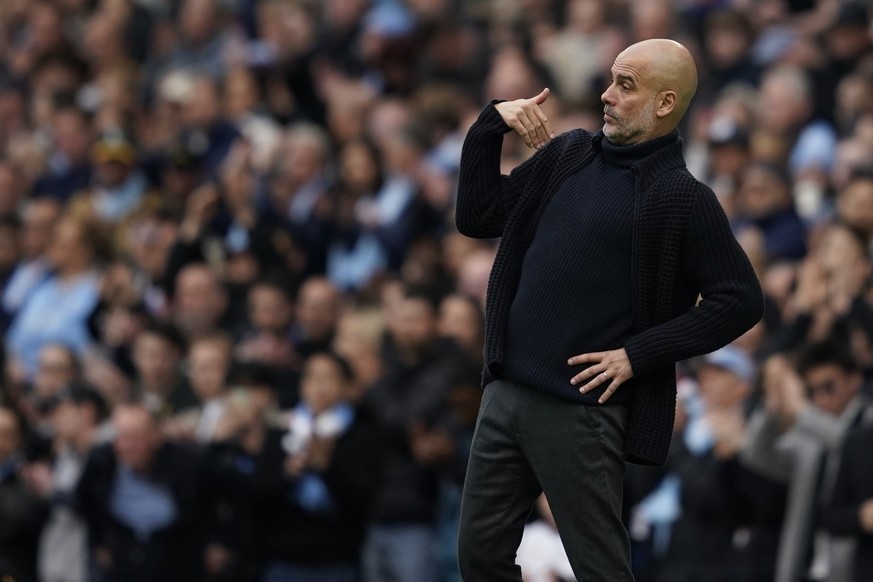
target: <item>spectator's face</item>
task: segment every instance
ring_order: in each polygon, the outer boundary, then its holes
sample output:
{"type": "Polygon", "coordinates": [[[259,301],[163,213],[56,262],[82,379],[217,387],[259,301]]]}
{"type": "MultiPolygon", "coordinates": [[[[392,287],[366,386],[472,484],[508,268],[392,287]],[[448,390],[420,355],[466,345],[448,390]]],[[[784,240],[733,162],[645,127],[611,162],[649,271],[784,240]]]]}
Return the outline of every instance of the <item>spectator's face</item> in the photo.
{"type": "Polygon", "coordinates": [[[865,233],[873,233],[873,180],[864,179],[851,181],[840,193],[838,197],[838,215],[844,223],[865,233]]]}
{"type": "Polygon", "coordinates": [[[217,17],[215,4],[215,0],[186,0],[181,11],[180,23],[180,27],[186,39],[195,44],[200,44],[209,40],[215,30],[217,17]]]}
{"type": "Polygon", "coordinates": [[[368,314],[352,312],[348,312],[339,319],[336,334],[333,341],[333,349],[348,361],[354,372],[359,387],[367,387],[381,374],[381,363],[378,354],[378,349],[382,336],[384,321],[380,314],[368,314]]]}
{"type": "Polygon", "coordinates": [[[156,279],[160,279],[164,272],[168,256],[176,238],[177,226],[172,221],[153,218],[144,218],[128,224],[126,231],[126,238],[129,243],[131,256],[139,268],[145,271],[156,279]]]}
{"type": "Polygon", "coordinates": [[[705,365],[698,371],[698,382],[701,395],[706,403],[707,410],[718,410],[733,409],[740,405],[749,393],[749,384],[732,372],[719,366],[705,365]]]}
{"type": "Polygon", "coordinates": [[[313,141],[303,137],[295,137],[287,141],[285,150],[286,154],[285,160],[282,165],[282,174],[284,178],[297,185],[303,184],[317,177],[324,164],[324,154],[320,146],[313,141]]]}
{"type": "Polygon", "coordinates": [[[486,82],[487,89],[485,94],[492,95],[499,95],[508,100],[528,97],[537,93],[539,83],[531,68],[520,51],[513,49],[503,49],[495,55],[486,82]]]}
{"type": "Polygon", "coordinates": [[[345,382],[339,367],[331,358],[320,355],[316,355],[309,358],[305,366],[301,382],[301,395],[305,403],[310,406],[315,415],[337,405],[343,398],[345,382]]]}
{"type": "Polygon", "coordinates": [[[462,297],[456,296],[448,296],[441,304],[438,324],[440,335],[455,338],[461,345],[473,350],[481,348],[482,330],[479,324],[481,320],[481,314],[474,312],[478,307],[462,297]]]}
{"type": "Polygon", "coordinates": [[[187,127],[205,129],[210,127],[221,115],[221,103],[216,85],[211,79],[201,77],[194,80],[194,87],[188,99],[183,106],[182,113],[183,122],[187,127]]]}
{"type": "Polygon", "coordinates": [[[339,314],[339,298],[336,290],[329,282],[322,280],[315,280],[305,284],[298,297],[297,318],[299,324],[303,331],[306,338],[315,341],[323,341],[333,335],[339,314]]]}
{"type": "Polygon", "coordinates": [[[862,381],[860,374],[847,372],[835,364],[824,364],[809,369],[804,376],[808,394],[813,405],[825,412],[838,417],[858,392],[862,381]]]}
{"type": "Polygon", "coordinates": [[[225,342],[217,340],[196,341],[189,350],[188,361],[189,376],[192,388],[202,402],[218,396],[224,392],[226,375],[230,361],[230,348],[225,342]]]}
{"type": "Polygon", "coordinates": [[[109,160],[95,164],[95,175],[98,183],[108,188],[116,188],[124,184],[130,175],[133,168],[129,165],[118,160],[109,160]]]}
{"type": "Polygon", "coordinates": [[[759,108],[762,113],[759,118],[761,125],[771,131],[781,134],[788,132],[804,122],[808,116],[811,108],[808,98],[798,92],[795,84],[782,77],[775,75],[765,79],[761,86],[759,108]]]}
{"type": "Polygon", "coordinates": [[[47,200],[30,202],[25,208],[22,219],[22,233],[21,244],[24,255],[28,258],[34,258],[40,256],[46,251],[58,217],[61,209],[57,203],[47,200]]]}
{"type": "Polygon", "coordinates": [[[252,324],[256,329],[279,333],[287,329],[290,324],[292,316],[292,311],[290,303],[281,290],[267,285],[260,285],[252,288],[249,294],[249,316],[252,324]]]}
{"type": "Polygon", "coordinates": [[[94,423],[93,419],[94,417],[93,407],[69,401],[65,401],[56,405],[51,412],[51,422],[55,435],[66,441],[76,439],[85,430],[93,427],[94,423]]]}
{"type": "Polygon", "coordinates": [[[736,65],[743,59],[749,48],[751,39],[739,28],[720,26],[710,30],[706,37],[706,47],[709,57],[718,68],[723,69],[736,65]]]}
{"type": "Polygon", "coordinates": [[[738,203],[738,211],[748,218],[763,218],[790,205],[791,201],[787,187],[783,180],[767,169],[760,167],[752,166],[743,175],[739,190],[738,203]]]}
{"type": "Polygon", "coordinates": [[[64,41],[63,26],[59,15],[55,7],[47,3],[35,3],[30,14],[30,29],[31,41],[37,54],[44,54],[62,46],[64,41]]]}
{"type": "Polygon", "coordinates": [[[72,267],[78,268],[86,266],[88,260],[86,256],[88,252],[87,247],[84,243],[82,229],[78,224],[71,220],[61,220],[56,225],[52,239],[48,249],[48,257],[50,262],[58,271],[62,272],[72,267]]]}
{"type": "Polygon", "coordinates": [[[238,68],[231,71],[228,75],[225,82],[224,112],[229,117],[233,119],[249,111],[257,105],[260,100],[259,94],[255,79],[251,72],[247,69],[243,68],[238,68]]]}
{"type": "Polygon", "coordinates": [[[167,388],[166,384],[174,383],[179,364],[180,356],[179,349],[169,341],[157,334],[144,331],[139,334],[135,340],[133,348],[133,362],[139,377],[148,387],[157,384],[163,384],[160,388],[167,388]]]}
{"type": "Polygon", "coordinates": [[[38,397],[45,399],[57,394],[62,388],[76,379],[76,367],[73,355],[65,347],[56,345],[48,345],[41,350],[38,357],[38,365],[34,381],[34,389],[38,397]]]}
{"type": "Polygon", "coordinates": [[[835,276],[848,275],[854,269],[860,268],[866,260],[864,247],[848,228],[841,225],[833,224],[825,228],[820,234],[814,250],[816,256],[819,260],[821,266],[828,275],[835,276]]]}
{"type": "Polygon", "coordinates": [[[81,114],[71,110],[64,110],[57,115],[54,122],[55,142],[56,149],[69,157],[72,163],[79,164],[86,161],[91,143],[90,128],[81,114]]]}
{"type": "Polygon", "coordinates": [[[4,408],[0,408],[0,463],[4,462],[20,449],[21,442],[21,437],[17,421],[12,412],[4,408]]]}
{"type": "Polygon", "coordinates": [[[163,442],[159,428],[149,413],[144,408],[123,406],[114,413],[113,424],[116,434],[113,446],[119,463],[137,472],[145,472],[150,468],[155,454],[163,442]]]}
{"type": "Polygon", "coordinates": [[[180,328],[190,334],[207,331],[216,326],[223,314],[227,304],[226,296],[223,289],[210,269],[203,266],[192,266],[185,269],[178,275],[176,291],[174,301],[175,320],[180,328]]]}
{"type": "Polygon", "coordinates": [[[437,318],[433,308],[426,300],[419,298],[404,298],[399,306],[396,324],[394,330],[394,340],[401,349],[416,351],[422,351],[432,344],[437,334],[437,318]]]}
{"type": "Polygon", "coordinates": [[[340,170],[341,178],[345,185],[354,192],[360,194],[370,193],[376,185],[379,171],[375,154],[367,146],[360,142],[352,142],[343,149],[340,158],[340,170]]]}

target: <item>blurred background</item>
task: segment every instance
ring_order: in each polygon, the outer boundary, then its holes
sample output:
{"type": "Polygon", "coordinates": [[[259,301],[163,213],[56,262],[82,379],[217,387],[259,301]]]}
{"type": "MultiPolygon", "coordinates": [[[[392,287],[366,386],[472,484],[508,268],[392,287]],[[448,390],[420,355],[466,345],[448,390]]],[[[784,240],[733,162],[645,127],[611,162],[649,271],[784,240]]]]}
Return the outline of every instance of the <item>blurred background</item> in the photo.
{"type": "MultiPolygon", "coordinates": [[[[453,220],[458,163],[466,130],[489,100],[529,97],[551,87],[545,110],[556,130],[598,130],[611,62],[624,47],[643,38],[672,37],[693,51],[701,75],[698,93],[681,128],[689,170],[717,193],[765,288],[768,309],[762,322],[723,351],[680,364],[675,441],[666,468],[628,467],[624,506],[637,579],[644,582],[869,581],[873,566],[873,406],[873,253],[873,29],[868,1],[818,0],[1,0],[0,5],[0,327],[4,346],[0,387],[0,579],[21,582],[205,581],[436,582],[457,580],[454,545],[465,464],[479,403],[484,296],[497,242],[461,237],[453,220]]],[[[518,558],[527,581],[573,580],[545,499],[541,499],[525,532],[518,558]]],[[[506,173],[533,153],[513,133],[504,140],[502,164],[506,173]]]]}

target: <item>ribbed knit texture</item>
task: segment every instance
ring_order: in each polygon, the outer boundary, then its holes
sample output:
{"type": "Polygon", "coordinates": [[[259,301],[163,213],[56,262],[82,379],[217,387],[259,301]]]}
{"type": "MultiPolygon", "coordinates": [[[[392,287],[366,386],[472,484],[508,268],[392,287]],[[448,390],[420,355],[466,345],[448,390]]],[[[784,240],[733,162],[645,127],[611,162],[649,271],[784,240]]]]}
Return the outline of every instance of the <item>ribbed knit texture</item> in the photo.
{"type": "MultiPolygon", "coordinates": [[[[632,392],[626,449],[628,460],[643,464],[663,465],[669,448],[675,412],[675,362],[712,351],[732,341],[756,323],[763,315],[763,294],[750,263],[733,236],[724,213],[713,192],[686,172],[681,138],[634,163],[636,197],[632,236],[631,287],[634,332],[624,343],[638,383],[632,392]]],[[[500,156],[503,134],[510,130],[492,104],[486,107],[467,135],[462,154],[456,221],[460,232],[476,238],[502,238],[489,282],[487,299],[484,383],[502,375],[508,315],[520,281],[523,261],[545,208],[566,179],[588,164],[599,153],[592,145],[592,134],[579,129],[560,135],[505,177],[500,174],[500,156]]],[[[538,340],[548,344],[551,338],[547,335],[538,340]]]]}
{"type": "MultiPolygon", "coordinates": [[[[631,268],[633,221],[635,194],[633,164],[679,138],[676,133],[643,143],[621,147],[612,145],[598,134],[592,142],[599,155],[564,181],[545,208],[523,262],[518,288],[508,315],[503,375],[506,379],[574,401],[594,404],[609,384],[605,382],[595,390],[580,395],[579,387],[570,384],[570,378],[584,368],[580,366],[569,367],[566,360],[572,355],[620,348],[633,333],[631,268]]],[[[636,382],[631,378],[608,400],[610,404],[627,403],[636,382]]]]}

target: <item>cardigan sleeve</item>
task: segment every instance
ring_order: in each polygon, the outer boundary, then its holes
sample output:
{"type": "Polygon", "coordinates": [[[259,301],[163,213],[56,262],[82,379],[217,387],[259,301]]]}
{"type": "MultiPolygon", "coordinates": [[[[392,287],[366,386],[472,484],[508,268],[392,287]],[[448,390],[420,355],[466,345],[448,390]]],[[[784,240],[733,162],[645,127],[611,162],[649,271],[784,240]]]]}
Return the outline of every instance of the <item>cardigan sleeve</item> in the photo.
{"type": "Polygon", "coordinates": [[[762,289],[748,258],[732,233],[726,216],[713,192],[702,184],[698,190],[683,240],[681,274],[701,298],[694,307],[663,323],[658,324],[628,338],[625,347],[635,375],[643,375],[659,368],[695,356],[711,352],[729,343],[756,324],[763,317],[764,301],[762,289]]]}
{"type": "Polygon", "coordinates": [[[492,101],[481,113],[468,132],[461,153],[456,211],[456,226],[462,234],[475,238],[494,238],[502,236],[505,224],[514,204],[524,190],[535,158],[549,147],[545,148],[514,169],[509,175],[502,175],[500,169],[503,135],[511,130],[494,107],[498,101],[492,101]]]}

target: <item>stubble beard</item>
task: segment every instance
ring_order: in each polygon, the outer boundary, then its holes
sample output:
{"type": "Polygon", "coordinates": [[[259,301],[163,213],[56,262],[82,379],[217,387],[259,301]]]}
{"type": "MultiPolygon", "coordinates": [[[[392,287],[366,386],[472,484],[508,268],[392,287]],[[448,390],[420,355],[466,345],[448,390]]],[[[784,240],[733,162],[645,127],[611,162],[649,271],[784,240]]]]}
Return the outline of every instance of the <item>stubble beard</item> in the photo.
{"type": "MultiPolygon", "coordinates": [[[[603,133],[612,145],[629,145],[643,141],[643,139],[636,139],[640,136],[647,136],[651,134],[656,122],[655,110],[656,100],[656,94],[649,101],[634,114],[623,118],[613,117],[613,124],[604,124],[603,133]]],[[[604,107],[604,111],[611,116],[611,108],[604,107]]]]}

